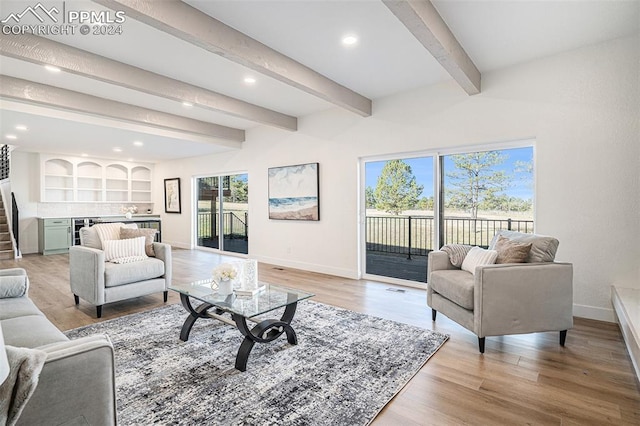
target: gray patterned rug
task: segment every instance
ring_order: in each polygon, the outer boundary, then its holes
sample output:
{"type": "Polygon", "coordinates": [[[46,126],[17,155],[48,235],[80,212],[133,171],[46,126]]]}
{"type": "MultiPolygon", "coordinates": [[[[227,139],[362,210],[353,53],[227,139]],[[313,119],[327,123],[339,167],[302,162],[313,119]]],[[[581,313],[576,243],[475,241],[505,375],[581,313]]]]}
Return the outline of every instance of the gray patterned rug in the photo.
{"type": "Polygon", "coordinates": [[[235,356],[243,338],[238,329],[215,320],[199,319],[194,325],[188,342],[179,341],[179,332],[187,313],[181,305],[172,305],[68,331],[67,336],[74,338],[99,333],[108,333],[115,347],[118,420],[121,425],[173,424],[200,425],[366,425],[413,376],[449,337],[443,334],[310,301],[300,302],[292,324],[298,336],[298,345],[290,345],[284,336],[271,343],[255,345],[249,357],[246,372],[242,373],[234,369],[235,356]]]}

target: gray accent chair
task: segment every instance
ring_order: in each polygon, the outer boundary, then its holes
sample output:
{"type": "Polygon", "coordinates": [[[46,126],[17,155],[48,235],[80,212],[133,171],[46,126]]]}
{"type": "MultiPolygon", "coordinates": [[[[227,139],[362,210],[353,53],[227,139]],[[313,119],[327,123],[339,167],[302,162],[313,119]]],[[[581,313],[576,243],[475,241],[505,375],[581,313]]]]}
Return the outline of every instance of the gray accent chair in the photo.
{"type": "Polygon", "coordinates": [[[141,261],[120,264],[105,262],[105,252],[99,248],[99,238],[96,231],[90,227],[85,227],[80,230],[81,240],[81,245],[70,247],[69,252],[70,278],[70,284],[76,304],[82,299],[96,306],[97,317],[102,318],[102,305],[109,303],[159,292],[163,292],[164,302],[167,301],[169,287],[172,277],[172,253],[170,244],[153,242],[154,256],[141,261]]]}
{"type": "Polygon", "coordinates": [[[432,308],[432,319],[434,322],[438,311],[478,336],[479,352],[484,353],[486,336],[496,336],[554,331],[560,331],[560,345],[564,346],[568,329],[573,327],[572,309],[573,305],[572,264],[554,261],[559,240],[551,237],[500,230],[488,248],[493,249],[499,235],[514,241],[532,245],[531,251],[525,263],[511,263],[477,266],[474,275],[453,265],[445,251],[432,251],[428,257],[428,270],[427,305],[432,308]]]}
{"type": "MultiPolygon", "coordinates": [[[[28,296],[29,280],[26,271],[21,268],[0,270],[0,326],[3,332],[5,345],[42,351],[46,353],[46,359],[38,380],[37,387],[25,406],[16,424],[19,425],[116,425],[116,397],[114,352],[112,344],[107,335],[101,334],[70,340],[48,320],[28,296]]],[[[5,349],[0,340],[0,351],[5,349]]]]}

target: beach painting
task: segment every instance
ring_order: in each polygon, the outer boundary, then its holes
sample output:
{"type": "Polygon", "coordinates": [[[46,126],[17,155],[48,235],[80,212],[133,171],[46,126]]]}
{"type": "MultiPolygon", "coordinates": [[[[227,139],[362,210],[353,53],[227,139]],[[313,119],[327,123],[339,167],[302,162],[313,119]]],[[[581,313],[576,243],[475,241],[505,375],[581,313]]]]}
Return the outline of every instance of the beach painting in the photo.
{"type": "Polygon", "coordinates": [[[269,218],[283,220],[304,220],[319,221],[319,163],[310,163],[299,165],[268,168],[269,218]]]}

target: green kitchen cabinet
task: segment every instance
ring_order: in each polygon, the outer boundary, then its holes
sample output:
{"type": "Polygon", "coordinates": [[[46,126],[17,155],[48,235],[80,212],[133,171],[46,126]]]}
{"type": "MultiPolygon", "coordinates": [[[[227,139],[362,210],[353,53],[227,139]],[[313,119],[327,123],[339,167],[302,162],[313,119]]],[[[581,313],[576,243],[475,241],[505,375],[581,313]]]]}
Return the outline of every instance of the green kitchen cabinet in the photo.
{"type": "Polygon", "coordinates": [[[39,232],[39,252],[45,255],[54,254],[67,253],[71,245],[72,231],[72,220],[69,218],[38,218],[39,232]]]}

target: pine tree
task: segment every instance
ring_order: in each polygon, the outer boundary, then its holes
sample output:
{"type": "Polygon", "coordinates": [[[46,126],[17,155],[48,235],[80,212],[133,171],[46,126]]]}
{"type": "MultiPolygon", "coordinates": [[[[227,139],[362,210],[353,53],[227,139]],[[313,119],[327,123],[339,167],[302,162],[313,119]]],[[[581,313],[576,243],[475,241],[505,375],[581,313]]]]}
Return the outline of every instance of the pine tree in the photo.
{"type": "Polygon", "coordinates": [[[397,215],[401,212],[415,207],[418,203],[424,186],[418,184],[410,166],[402,160],[390,160],[384,166],[378,179],[374,193],[375,205],[376,209],[397,215]]]}
{"type": "Polygon", "coordinates": [[[472,218],[477,219],[479,205],[485,200],[496,197],[498,193],[504,190],[508,183],[508,177],[504,171],[497,170],[493,167],[501,164],[506,160],[506,156],[499,151],[488,151],[465,154],[453,155],[451,157],[455,167],[454,171],[445,174],[449,180],[445,186],[447,203],[453,207],[464,209],[470,212],[472,218]]]}

